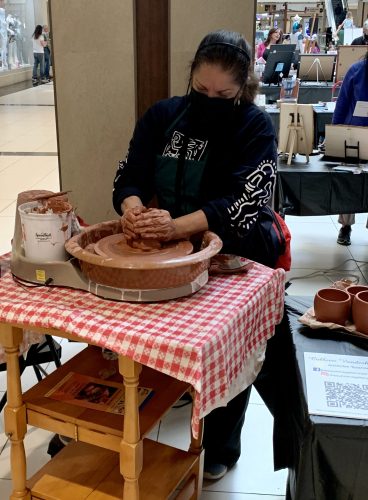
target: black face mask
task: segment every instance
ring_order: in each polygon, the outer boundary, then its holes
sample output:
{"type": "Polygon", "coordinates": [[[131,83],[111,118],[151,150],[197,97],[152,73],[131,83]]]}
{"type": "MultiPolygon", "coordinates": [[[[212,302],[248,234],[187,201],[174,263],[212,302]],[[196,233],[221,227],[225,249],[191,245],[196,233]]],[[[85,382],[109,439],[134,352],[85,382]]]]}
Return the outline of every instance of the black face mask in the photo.
{"type": "Polygon", "coordinates": [[[191,112],[193,113],[193,117],[198,120],[213,125],[220,125],[226,122],[227,123],[233,118],[236,107],[235,98],[211,98],[204,94],[192,88],[190,94],[191,112]]]}

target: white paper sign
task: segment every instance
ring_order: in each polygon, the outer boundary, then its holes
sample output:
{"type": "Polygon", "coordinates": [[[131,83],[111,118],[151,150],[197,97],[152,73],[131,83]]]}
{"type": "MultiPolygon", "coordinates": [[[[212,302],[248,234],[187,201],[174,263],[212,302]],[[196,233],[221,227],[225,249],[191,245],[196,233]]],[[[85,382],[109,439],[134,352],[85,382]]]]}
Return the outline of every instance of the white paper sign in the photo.
{"type": "Polygon", "coordinates": [[[356,104],[354,111],[353,116],[358,117],[368,117],[368,102],[366,101],[357,101],[356,104]]]}
{"type": "Polygon", "coordinates": [[[308,409],[310,414],[360,419],[368,419],[368,357],[321,353],[305,352],[304,356],[307,390],[307,397],[308,409]]]}

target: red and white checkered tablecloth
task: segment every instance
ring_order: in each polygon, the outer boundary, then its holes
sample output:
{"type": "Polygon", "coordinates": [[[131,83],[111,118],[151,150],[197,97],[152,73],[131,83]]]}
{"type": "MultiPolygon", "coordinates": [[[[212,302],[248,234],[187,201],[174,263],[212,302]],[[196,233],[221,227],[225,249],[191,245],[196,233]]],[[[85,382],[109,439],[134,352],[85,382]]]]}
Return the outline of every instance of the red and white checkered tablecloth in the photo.
{"type": "Polygon", "coordinates": [[[274,326],[281,321],[283,313],[284,291],[284,271],[271,269],[255,263],[247,274],[230,275],[211,277],[207,285],[192,296],[160,303],[125,303],[102,299],[86,292],[64,288],[46,287],[24,288],[17,284],[8,271],[0,280],[0,322],[23,325],[27,329],[34,327],[54,328],[76,335],[86,342],[90,341],[178,379],[190,383],[196,391],[192,424],[193,433],[197,436],[199,419],[217,406],[222,405],[235,396],[233,386],[238,392],[247,386],[240,380],[247,361],[274,333],[274,326]]]}

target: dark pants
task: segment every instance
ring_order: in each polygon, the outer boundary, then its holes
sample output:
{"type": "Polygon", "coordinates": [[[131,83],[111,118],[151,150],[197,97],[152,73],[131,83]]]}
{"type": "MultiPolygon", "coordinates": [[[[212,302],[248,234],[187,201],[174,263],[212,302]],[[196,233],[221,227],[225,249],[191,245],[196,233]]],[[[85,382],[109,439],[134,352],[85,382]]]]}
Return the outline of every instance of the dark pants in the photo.
{"type": "MultiPolygon", "coordinates": [[[[232,467],[240,457],[241,451],[241,432],[245,417],[245,413],[248,405],[251,390],[250,386],[229,402],[226,407],[217,408],[204,418],[204,428],[203,445],[205,449],[205,463],[219,463],[232,467]]],[[[282,323],[276,326],[275,336],[268,341],[267,346],[265,360],[261,370],[253,384],[259,393],[272,415],[278,412],[278,407],[283,405],[283,397],[287,397],[287,390],[285,383],[287,364],[285,357],[285,344],[288,340],[285,331],[286,314],[282,323]]],[[[282,438],[284,433],[283,429],[278,430],[274,428],[274,441],[282,438]]]]}
{"type": "Polygon", "coordinates": [[[44,54],[42,53],[34,53],[34,62],[32,78],[35,80],[37,80],[37,71],[39,65],[40,67],[40,77],[41,79],[44,78],[44,54]]]}
{"type": "Polygon", "coordinates": [[[50,77],[49,73],[50,69],[51,57],[50,49],[47,47],[45,47],[44,50],[44,70],[45,78],[49,79],[50,77]]]}

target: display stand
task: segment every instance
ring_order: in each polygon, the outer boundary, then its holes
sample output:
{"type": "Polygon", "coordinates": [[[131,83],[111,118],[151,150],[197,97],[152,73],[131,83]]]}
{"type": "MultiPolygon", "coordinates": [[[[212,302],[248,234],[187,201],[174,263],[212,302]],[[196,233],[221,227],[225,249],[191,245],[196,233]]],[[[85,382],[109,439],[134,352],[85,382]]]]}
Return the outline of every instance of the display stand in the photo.
{"type": "Polygon", "coordinates": [[[300,113],[296,104],[295,109],[288,115],[291,117],[291,121],[287,126],[287,132],[283,147],[281,146],[283,152],[287,154],[288,156],[287,164],[290,166],[293,155],[299,152],[299,141],[302,141],[305,145],[305,149],[304,153],[306,156],[306,163],[310,162],[309,161],[309,155],[307,145],[308,144],[306,131],[303,116],[301,112],[300,113]]]}
{"type": "Polygon", "coordinates": [[[360,145],[359,140],[356,145],[348,145],[346,140],[344,141],[345,159],[347,161],[351,160],[351,157],[347,155],[348,150],[353,150],[357,151],[357,156],[353,157],[358,163],[359,166],[360,164],[360,145]]]}
{"type": "MultiPolygon", "coordinates": [[[[292,113],[291,123],[288,127],[289,133],[288,143],[290,139],[290,148],[288,154],[288,159],[287,164],[290,165],[293,154],[297,152],[297,148],[298,136],[300,133],[303,139],[307,144],[307,137],[305,131],[303,117],[300,113],[292,113]]],[[[306,152],[307,164],[309,161],[309,155],[307,150],[306,152]]]]}
{"type": "Polygon", "coordinates": [[[297,103],[298,100],[300,81],[298,78],[289,77],[282,79],[282,84],[280,92],[280,101],[286,103],[290,102],[297,103]]]}
{"type": "Polygon", "coordinates": [[[309,163],[309,156],[313,151],[314,123],[314,114],[312,105],[308,104],[286,103],[280,102],[280,115],[279,138],[278,151],[288,156],[288,165],[290,165],[294,155],[298,153],[306,156],[306,163],[309,163]]]}
{"type": "Polygon", "coordinates": [[[368,161],[368,151],[367,132],[366,127],[361,126],[343,125],[326,125],[325,154],[327,158],[335,158],[335,161],[340,161],[345,164],[361,165],[363,163],[368,161]],[[348,153],[354,152],[355,151],[356,155],[352,156],[348,153]]]}
{"type": "Polygon", "coordinates": [[[318,85],[320,83],[319,76],[319,72],[321,72],[323,79],[327,86],[328,85],[326,76],[325,76],[319,57],[315,57],[307,72],[305,76],[305,79],[309,79],[307,78],[310,72],[315,68],[316,70],[316,81],[318,85]]]}
{"type": "Polygon", "coordinates": [[[342,45],[338,47],[338,52],[336,68],[336,75],[335,80],[339,81],[343,80],[347,72],[352,64],[364,58],[368,50],[368,45],[342,45]]]}

